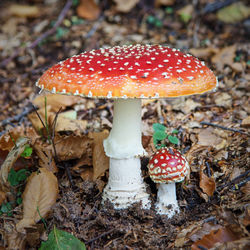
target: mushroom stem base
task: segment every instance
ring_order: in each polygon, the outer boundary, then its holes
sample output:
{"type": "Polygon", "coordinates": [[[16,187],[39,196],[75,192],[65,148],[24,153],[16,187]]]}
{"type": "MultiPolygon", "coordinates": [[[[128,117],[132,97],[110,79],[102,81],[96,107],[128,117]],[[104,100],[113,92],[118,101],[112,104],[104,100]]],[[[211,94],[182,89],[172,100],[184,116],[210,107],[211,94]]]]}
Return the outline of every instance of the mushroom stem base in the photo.
{"type": "Polygon", "coordinates": [[[136,157],[133,157],[125,159],[120,159],[110,158],[109,180],[107,185],[104,189],[103,194],[103,202],[107,201],[107,200],[111,202],[116,209],[125,209],[132,205],[132,204],[141,202],[143,208],[147,209],[151,207],[150,206],[149,196],[146,192],[146,186],[143,181],[141,174],[140,162],[140,158],[136,157]]]}
{"type": "Polygon", "coordinates": [[[164,183],[160,184],[159,184],[157,196],[157,201],[155,205],[156,209],[158,214],[166,215],[170,218],[174,215],[180,211],[176,197],[176,188],[175,183],[163,184],[164,183]]]}

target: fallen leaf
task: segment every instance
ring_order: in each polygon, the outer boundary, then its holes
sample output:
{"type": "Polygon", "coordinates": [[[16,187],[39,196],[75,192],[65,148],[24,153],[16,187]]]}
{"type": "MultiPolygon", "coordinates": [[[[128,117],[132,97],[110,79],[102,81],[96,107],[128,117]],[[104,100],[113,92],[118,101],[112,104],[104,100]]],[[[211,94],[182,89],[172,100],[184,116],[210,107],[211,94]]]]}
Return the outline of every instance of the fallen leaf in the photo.
{"type": "MultiPolygon", "coordinates": [[[[56,123],[55,132],[66,131],[78,131],[83,132],[86,130],[87,124],[88,122],[85,120],[75,120],[67,118],[60,114],[59,114],[57,118],[56,123]]],[[[55,115],[50,115],[48,121],[49,119],[49,125],[52,129],[54,118],[55,120],[55,115]]]]}
{"type": "Polygon", "coordinates": [[[192,4],[189,4],[185,6],[177,11],[177,13],[180,17],[181,19],[184,23],[188,23],[192,17],[193,15],[194,8],[192,4]]]}
{"type": "Polygon", "coordinates": [[[39,161],[38,163],[41,168],[45,168],[49,171],[53,173],[59,172],[55,162],[53,155],[52,145],[44,144],[40,143],[36,143],[35,145],[34,143],[34,148],[39,159],[39,161]]]}
{"type": "Polygon", "coordinates": [[[224,148],[227,144],[225,139],[223,139],[214,133],[213,134],[214,129],[212,128],[206,128],[201,130],[198,135],[198,142],[197,144],[204,146],[210,146],[215,148],[216,150],[220,150],[224,148]]]}
{"type": "Polygon", "coordinates": [[[215,101],[216,105],[224,107],[228,107],[228,108],[232,106],[232,98],[229,94],[225,93],[221,93],[217,95],[215,95],[215,101]]]}
{"type": "Polygon", "coordinates": [[[245,127],[249,127],[250,125],[250,116],[246,117],[246,118],[242,120],[241,126],[245,127]]]}
{"type": "Polygon", "coordinates": [[[11,14],[20,17],[34,18],[39,16],[40,12],[38,7],[37,6],[33,6],[20,4],[12,4],[9,8],[10,15],[11,14]]]}
{"type": "Polygon", "coordinates": [[[8,154],[7,157],[2,165],[0,169],[0,186],[2,186],[2,191],[6,190],[7,187],[7,190],[9,185],[8,182],[8,175],[10,170],[16,161],[23,152],[25,148],[29,141],[29,139],[25,137],[20,137],[16,142],[16,144],[11,150],[8,154]]]}
{"type": "Polygon", "coordinates": [[[236,46],[234,45],[226,47],[223,48],[217,53],[212,57],[212,64],[213,62],[216,66],[217,70],[222,71],[224,67],[224,65],[228,65],[231,66],[234,62],[235,54],[236,50],[236,46]]]}
{"type": "Polygon", "coordinates": [[[234,23],[239,22],[249,17],[250,15],[250,7],[246,6],[243,2],[237,2],[221,9],[217,12],[217,18],[221,21],[222,21],[226,23],[234,23]]]}
{"type": "Polygon", "coordinates": [[[216,186],[215,181],[213,177],[209,177],[205,174],[204,173],[202,169],[200,171],[200,178],[199,185],[203,192],[209,196],[212,196],[215,190],[216,186]]]}
{"type": "Polygon", "coordinates": [[[121,0],[113,0],[116,4],[116,9],[117,11],[127,13],[133,9],[139,1],[140,0],[125,0],[127,1],[121,0]]]}
{"type": "Polygon", "coordinates": [[[222,227],[221,225],[210,223],[205,223],[201,226],[203,227],[198,228],[198,230],[194,230],[189,236],[190,240],[192,240],[194,242],[199,241],[197,240],[203,239],[201,238],[208,234],[213,230],[217,230],[222,227]]]}
{"type": "Polygon", "coordinates": [[[5,234],[5,238],[7,242],[8,248],[6,249],[17,250],[23,250],[27,249],[25,245],[26,245],[26,236],[24,234],[20,233],[15,230],[14,229],[11,233],[7,233],[5,234]]]}
{"type": "Polygon", "coordinates": [[[45,97],[46,95],[47,102],[47,106],[51,106],[51,112],[58,112],[58,111],[61,107],[63,111],[66,107],[70,107],[75,104],[81,103],[83,100],[83,98],[75,96],[66,95],[54,94],[50,94],[46,93],[45,95],[39,95],[33,100],[33,104],[38,107],[42,109],[46,108],[45,107],[45,97]]]}
{"type": "Polygon", "coordinates": [[[72,135],[68,136],[60,135],[57,134],[55,138],[55,144],[57,157],[59,161],[64,161],[74,159],[78,159],[82,157],[87,151],[91,149],[93,141],[92,139],[84,135],[80,136],[76,136],[72,135]]]}
{"type": "Polygon", "coordinates": [[[77,15],[82,18],[89,20],[95,20],[99,17],[100,13],[100,9],[99,7],[94,0],[81,0],[77,8],[77,15]]]}
{"type": "Polygon", "coordinates": [[[158,7],[162,5],[165,6],[173,5],[175,2],[175,0],[155,0],[155,6],[158,7]]]}
{"type": "Polygon", "coordinates": [[[240,73],[244,71],[244,67],[242,63],[238,62],[236,62],[230,65],[233,70],[237,73],[240,73]]]}
{"type": "Polygon", "coordinates": [[[66,232],[67,231],[60,230],[58,229],[54,226],[53,230],[49,233],[48,238],[49,239],[45,242],[42,242],[41,247],[38,249],[43,250],[52,249],[56,250],[65,249],[69,249],[86,250],[85,244],[78,239],[70,233],[66,232]]]}
{"type": "Polygon", "coordinates": [[[218,52],[219,50],[216,48],[210,47],[206,47],[208,48],[193,48],[189,50],[192,55],[194,55],[194,56],[202,59],[206,59],[212,56],[218,52]]]}
{"type": "Polygon", "coordinates": [[[103,140],[107,138],[109,134],[110,133],[106,130],[102,131],[104,132],[98,133],[90,133],[88,137],[93,138],[93,180],[95,180],[99,177],[105,173],[105,171],[109,169],[109,159],[106,155],[104,151],[103,142],[103,140]]]}
{"type": "Polygon", "coordinates": [[[2,203],[6,200],[6,196],[5,192],[4,192],[0,190],[0,207],[2,203]]]}
{"type": "Polygon", "coordinates": [[[56,176],[45,168],[40,168],[37,172],[33,172],[29,177],[24,191],[22,196],[23,200],[22,205],[23,203],[23,219],[17,223],[16,227],[18,232],[23,232],[25,227],[29,227],[33,225],[41,219],[46,217],[51,208],[55,204],[58,194],[58,182],[56,176]]]}
{"type": "Polygon", "coordinates": [[[217,230],[212,230],[209,234],[205,235],[202,239],[195,242],[191,247],[192,250],[200,250],[202,246],[202,249],[209,249],[213,247],[216,243],[221,242],[228,242],[233,241],[238,239],[234,232],[232,232],[229,228],[225,227],[217,230]]]}

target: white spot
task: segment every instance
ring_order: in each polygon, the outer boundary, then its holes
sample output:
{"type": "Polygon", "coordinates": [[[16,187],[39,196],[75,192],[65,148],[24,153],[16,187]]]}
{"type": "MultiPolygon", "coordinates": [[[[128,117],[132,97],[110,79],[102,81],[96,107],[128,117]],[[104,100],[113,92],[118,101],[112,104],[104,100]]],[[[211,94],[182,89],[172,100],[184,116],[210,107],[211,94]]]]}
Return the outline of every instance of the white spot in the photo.
{"type": "Polygon", "coordinates": [[[108,91],[107,98],[111,98],[112,96],[112,91],[108,91]]]}
{"type": "Polygon", "coordinates": [[[192,76],[187,76],[187,79],[192,80],[195,78],[192,76]]]}
{"type": "Polygon", "coordinates": [[[135,79],[137,79],[137,77],[133,75],[131,76],[130,77],[130,78],[135,79]]]}
{"type": "MultiPolygon", "coordinates": [[[[51,92],[54,93],[56,93],[56,89],[57,88],[53,87],[51,92]]],[[[42,86],[43,86],[43,85],[42,84],[42,86]]]]}
{"type": "Polygon", "coordinates": [[[92,97],[92,92],[90,91],[89,90],[88,97],[92,97]]]}
{"type": "Polygon", "coordinates": [[[77,89],[74,94],[75,95],[79,95],[79,91],[77,89]]]}
{"type": "Polygon", "coordinates": [[[94,71],[94,69],[93,68],[89,68],[90,71],[94,71]]]}

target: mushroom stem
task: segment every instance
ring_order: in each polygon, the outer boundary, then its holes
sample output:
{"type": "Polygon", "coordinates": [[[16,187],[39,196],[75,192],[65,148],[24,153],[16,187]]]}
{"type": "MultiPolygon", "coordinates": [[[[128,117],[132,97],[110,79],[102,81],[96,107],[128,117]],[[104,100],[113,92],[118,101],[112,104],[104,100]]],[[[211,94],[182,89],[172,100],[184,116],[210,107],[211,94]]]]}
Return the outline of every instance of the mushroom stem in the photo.
{"type": "Polygon", "coordinates": [[[134,99],[118,100],[120,99],[114,101],[114,105],[113,126],[109,136],[104,142],[104,147],[106,155],[110,157],[109,180],[107,185],[104,190],[103,197],[103,201],[108,200],[112,202],[115,208],[127,208],[132,204],[138,202],[142,202],[142,206],[145,208],[149,207],[149,196],[146,192],[146,188],[141,175],[141,165],[139,156],[145,154],[145,151],[142,146],[141,139],[141,99],[134,99]]]}
{"type": "Polygon", "coordinates": [[[168,183],[170,184],[160,183],[158,189],[157,198],[156,209],[159,214],[164,214],[171,218],[174,214],[179,212],[179,208],[178,203],[176,197],[176,188],[175,183],[168,183]]]}
{"type": "Polygon", "coordinates": [[[110,158],[109,179],[108,183],[104,190],[103,195],[103,201],[108,200],[112,202],[115,208],[119,209],[123,209],[128,207],[132,204],[138,202],[142,202],[142,208],[149,208],[149,196],[146,192],[146,188],[141,175],[141,169],[140,158],[136,157],[131,158],[121,159],[110,158]]]}
{"type": "Polygon", "coordinates": [[[141,139],[141,99],[118,99],[114,101],[113,125],[108,138],[104,142],[104,147],[106,155],[112,158],[122,159],[145,154],[145,151],[142,146],[141,139]]]}

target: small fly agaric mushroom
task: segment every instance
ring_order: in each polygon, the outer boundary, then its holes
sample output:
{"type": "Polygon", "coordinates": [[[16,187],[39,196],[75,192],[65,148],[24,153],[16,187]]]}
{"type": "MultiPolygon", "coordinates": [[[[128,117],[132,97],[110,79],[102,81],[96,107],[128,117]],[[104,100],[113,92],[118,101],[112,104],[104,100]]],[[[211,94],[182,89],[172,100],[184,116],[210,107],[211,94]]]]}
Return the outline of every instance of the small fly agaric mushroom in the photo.
{"type": "Polygon", "coordinates": [[[110,157],[109,179],[103,194],[103,200],[109,200],[113,203],[115,208],[126,208],[136,202],[141,202],[144,207],[149,207],[149,195],[145,192],[146,187],[141,176],[140,161],[139,157],[145,154],[141,141],[141,99],[148,98],[157,98],[174,97],[202,93],[212,89],[216,87],[217,81],[212,71],[207,68],[204,63],[200,61],[188,54],[186,55],[175,49],[158,45],[130,45],[128,46],[118,46],[111,48],[103,48],[82,53],[59,63],[48,70],[44,73],[36,84],[42,89],[46,89],[54,93],[78,95],[84,97],[114,99],[114,109],[113,126],[108,137],[104,142],[104,147],[106,155],[110,157]]]}
{"type": "Polygon", "coordinates": [[[185,177],[188,173],[189,167],[188,163],[184,156],[178,151],[176,149],[163,147],[155,152],[155,154],[151,157],[148,166],[150,178],[156,183],[159,183],[157,198],[156,209],[159,214],[166,214],[170,219],[174,214],[179,212],[179,208],[176,197],[176,190],[175,183],[183,181],[185,177]]]}

